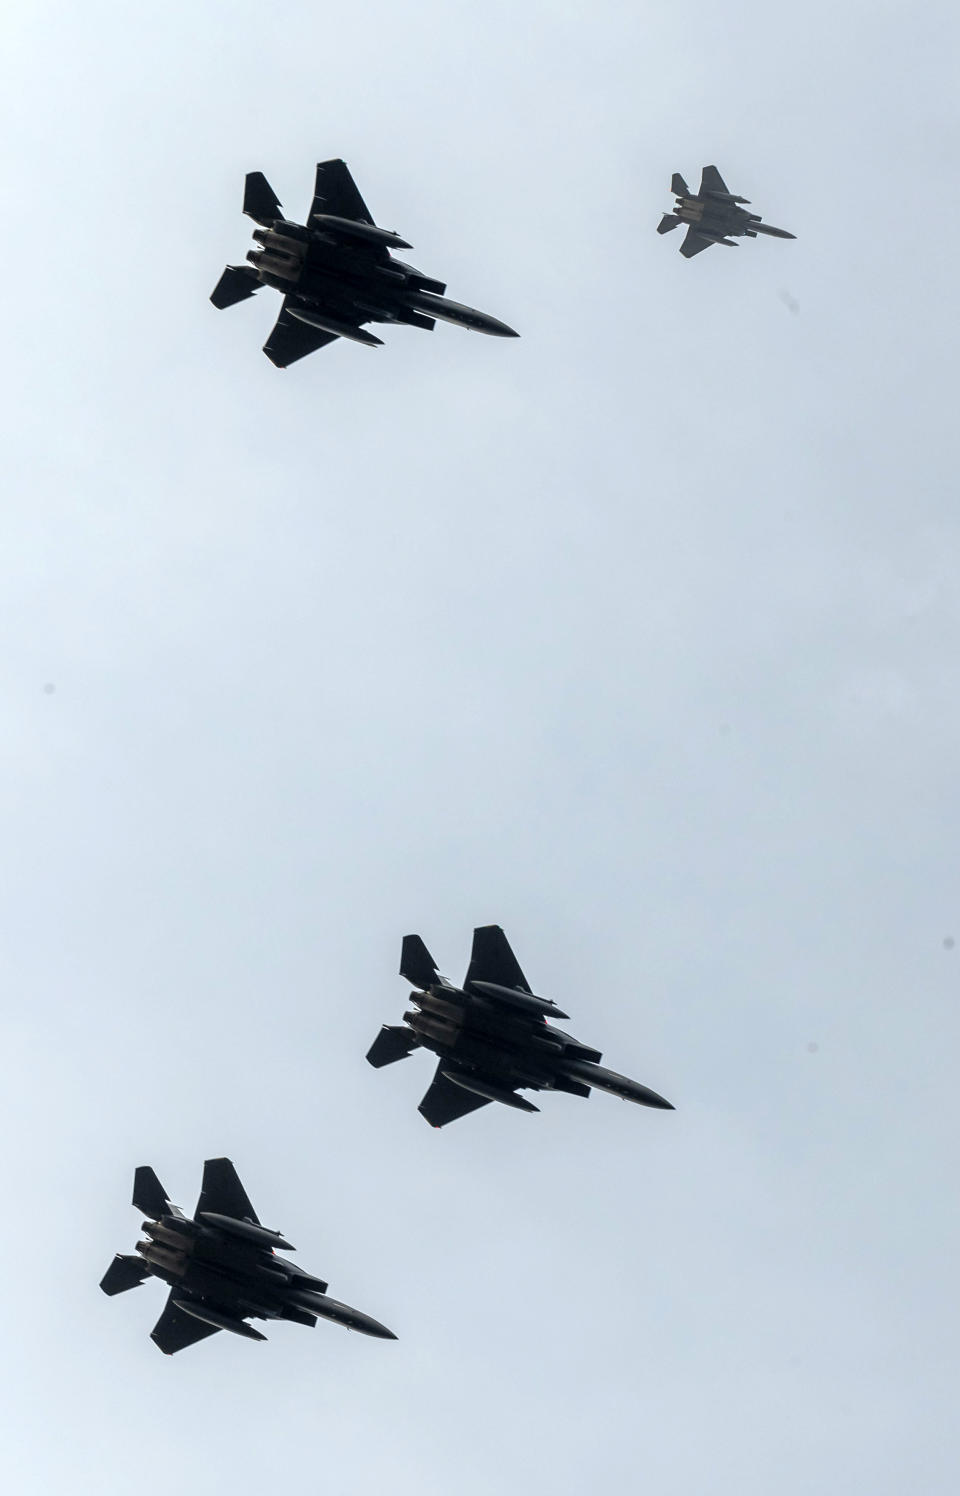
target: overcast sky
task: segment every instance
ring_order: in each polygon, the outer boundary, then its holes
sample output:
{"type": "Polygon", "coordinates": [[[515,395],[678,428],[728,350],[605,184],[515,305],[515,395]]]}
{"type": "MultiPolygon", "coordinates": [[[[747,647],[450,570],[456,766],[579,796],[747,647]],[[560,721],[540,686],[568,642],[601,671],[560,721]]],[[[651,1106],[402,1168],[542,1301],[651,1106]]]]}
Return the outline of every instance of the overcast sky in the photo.
{"type": "Polygon", "coordinates": [[[0,515],[2,1008],[0,1476],[15,1496],[318,1492],[347,1496],[566,1496],[605,1488],[670,1496],[956,1496],[960,889],[957,319],[958,15],[948,3],[576,3],[64,5],[8,0],[0,20],[6,254],[0,515]],[[677,1105],[673,1114],[546,1094],[536,1118],[493,1106],[437,1133],[415,1111],[433,1068],[425,1054],[378,1073],[363,1058],[382,1021],[399,1022],[408,989],[396,974],[402,934],[418,930],[452,979],[463,977],[474,924],[503,924],[533,985],[572,1014],[572,1031],[677,1105]],[[240,215],[244,172],[263,169],[292,218],[307,213],[317,160],[343,155],[378,221],[413,242],[412,262],[521,332],[520,341],[394,328],[376,352],[341,343],[281,373],[260,352],[279,305],[271,291],[221,314],[207,300],[225,262],[242,263],[252,225],[240,215]],[[397,1344],[279,1324],[260,1347],[222,1335],[169,1360],[147,1338],[164,1300],[159,1283],[108,1302],[96,1286],[114,1252],[133,1250],[132,1169],[151,1162],[175,1200],[192,1212],[204,1157],[232,1156],[264,1222],[285,1232],[333,1292],[396,1329],[397,1344]],[[695,182],[707,161],[797,242],[751,241],[686,262],[655,230],[675,170],[695,182]]]}

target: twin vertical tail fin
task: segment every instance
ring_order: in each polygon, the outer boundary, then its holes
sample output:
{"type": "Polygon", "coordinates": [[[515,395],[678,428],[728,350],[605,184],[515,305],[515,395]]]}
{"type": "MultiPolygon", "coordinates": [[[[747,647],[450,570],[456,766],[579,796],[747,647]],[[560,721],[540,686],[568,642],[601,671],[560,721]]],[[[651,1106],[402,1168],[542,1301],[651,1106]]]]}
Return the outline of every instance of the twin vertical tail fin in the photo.
{"type": "Polygon", "coordinates": [[[660,234],[664,234],[676,228],[681,221],[679,217],[675,214],[664,213],[656,230],[660,234]]]}
{"type": "Polygon", "coordinates": [[[172,1214],[170,1203],[165,1190],[153,1169],[148,1166],[140,1166],[135,1171],[134,1187],[132,1201],[133,1205],[150,1221],[156,1221],[166,1214],[172,1214]]]}
{"type": "Polygon", "coordinates": [[[243,205],[243,212],[265,228],[283,216],[280,202],[263,173],[253,172],[246,175],[243,205]]]}
{"type": "Polygon", "coordinates": [[[403,938],[400,969],[399,974],[415,987],[425,990],[434,984],[438,976],[436,963],[419,935],[408,935],[403,938]]]}
{"type": "Polygon", "coordinates": [[[671,180],[671,190],[676,197],[690,197],[690,190],[684,178],[678,173],[673,173],[671,180]]]}

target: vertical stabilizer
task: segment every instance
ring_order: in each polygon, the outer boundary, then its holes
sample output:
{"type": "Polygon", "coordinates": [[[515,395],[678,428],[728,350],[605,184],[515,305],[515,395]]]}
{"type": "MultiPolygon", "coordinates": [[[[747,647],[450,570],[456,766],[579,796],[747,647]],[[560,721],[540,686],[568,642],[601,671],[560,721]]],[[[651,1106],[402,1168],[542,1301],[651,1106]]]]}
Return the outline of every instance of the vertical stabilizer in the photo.
{"type": "Polygon", "coordinates": [[[263,226],[268,226],[283,216],[279,200],[262,172],[254,172],[246,174],[243,204],[243,213],[263,226]]]}
{"type": "Polygon", "coordinates": [[[419,935],[405,935],[402,944],[401,961],[399,974],[407,980],[415,987],[425,990],[434,984],[438,975],[436,963],[419,935]]]}
{"type": "Polygon", "coordinates": [[[140,1166],[135,1171],[134,1187],[132,1203],[148,1219],[154,1222],[169,1212],[169,1197],[151,1166],[140,1166]]]}

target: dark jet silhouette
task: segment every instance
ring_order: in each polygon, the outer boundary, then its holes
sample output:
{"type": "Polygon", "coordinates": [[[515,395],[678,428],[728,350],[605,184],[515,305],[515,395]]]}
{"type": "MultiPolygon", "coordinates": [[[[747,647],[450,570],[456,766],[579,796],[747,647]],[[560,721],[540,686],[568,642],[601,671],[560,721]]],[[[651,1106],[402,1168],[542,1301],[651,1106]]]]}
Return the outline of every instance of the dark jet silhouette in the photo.
{"type": "Polygon", "coordinates": [[[263,351],[276,366],[282,368],[341,337],[368,346],[380,346],[383,341],[363,328],[368,322],[400,323],[432,331],[437,318],[494,336],[517,337],[512,329],[491,316],[444,297],[445,285],[390,255],[390,248],[411,248],[399,235],[376,225],[343,160],[330,160],[317,165],[315,193],[306,226],[285,220],[278,199],[260,171],[246,176],[243,211],[261,226],[252,235],[261,248],[247,252],[248,265],[227,267],[210,298],[216,307],[225,308],[254,295],[262,284],[283,292],[283,308],[263,351]]]}
{"type": "Polygon", "coordinates": [[[328,1284],[276,1254],[296,1250],[278,1232],[263,1228],[229,1158],[206,1160],[195,1219],[191,1220],[169,1200],[152,1167],[139,1167],[135,1172],[133,1203],[147,1218],[141,1230],[147,1239],[136,1244],[137,1255],[116,1255],[99,1286],[111,1296],[135,1287],[152,1275],[172,1286],[167,1303],[150,1336],[169,1355],[223,1330],[260,1342],[267,1338],[247,1323],[248,1318],[285,1320],[312,1327],[322,1317],[377,1338],[396,1339],[392,1332],[368,1315],[326,1296],[328,1284]]]}
{"type": "Polygon", "coordinates": [[[687,232],[679,252],[689,259],[717,242],[734,248],[737,236],[755,237],[759,234],[793,240],[796,236],[784,230],[763,223],[759,215],[748,214],[741,205],[748,204],[748,200],[730,193],[715,166],[703,167],[699,193],[693,194],[682,176],[675,172],[670,186],[677,199],[675,211],[663,215],[657,231],[662,235],[682,224],[688,225],[687,232]]]}
{"type": "Polygon", "coordinates": [[[412,996],[414,1008],[404,1014],[404,1026],[383,1026],[366,1057],[376,1069],[401,1059],[420,1046],[440,1056],[435,1077],[418,1109],[429,1123],[438,1128],[493,1101],[530,1113],[540,1109],[518,1094],[518,1088],[561,1091],[587,1098],[592,1086],[646,1106],[672,1110],[672,1105],[646,1086],[600,1066],[601,1053],[547,1022],[548,1018],[566,1019],[566,1015],[550,1000],[534,995],[500,926],[488,926],[475,929],[471,959],[462,989],[440,976],[434,961],[418,934],[403,939],[400,974],[417,989],[412,996]]]}

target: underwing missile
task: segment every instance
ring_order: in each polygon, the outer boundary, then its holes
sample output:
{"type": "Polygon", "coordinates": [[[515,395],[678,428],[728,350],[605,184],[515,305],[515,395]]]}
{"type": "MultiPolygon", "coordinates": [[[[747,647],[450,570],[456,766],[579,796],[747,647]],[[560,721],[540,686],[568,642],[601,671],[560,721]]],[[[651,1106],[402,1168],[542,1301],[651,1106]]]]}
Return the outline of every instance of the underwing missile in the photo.
{"type": "Polygon", "coordinates": [[[388,248],[407,249],[413,247],[395,233],[373,224],[329,214],[313,214],[310,221],[311,229],[381,245],[388,248]]]}
{"type": "Polygon", "coordinates": [[[214,1212],[199,1212],[197,1219],[205,1224],[215,1227],[229,1235],[249,1241],[257,1245],[271,1249],[278,1248],[285,1251],[296,1251],[295,1247],[284,1239],[280,1233],[250,1222],[240,1220],[214,1212]]]}
{"type": "Polygon", "coordinates": [[[532,1113],[538,1112],[539,1108],[507,1087],[501,1087],[474,1076],[452,1069],[445,1069],[440,1072],[444,1078],[460,1088],[489,1100],[498,1102],[514,1109],[532,1113]]]}
{"type": "Polygon", "coordinates": [[[554,1002],[516,989],[485,981],[473,980],[469,985],[483,994],[532,1014],[555,1017],[561,1019],[566,1019],[570,1016],[559,1009],[554,1002]]]}
{"type": "Polygon", "coordinates": [[[383,341],[359,326],[335,318],[325,313],[321,313],[288,304],[287,310],[290,316],[309,326],[370,347],[382,346],[383,341]]]}
{"type": "Polygon", "coordinates": [[[203,1302],[198,1302],[183,1298],[175,1298],[172,1302],[174,1307],[186,1314],[202,1322],[245,1338],[257,1341],[265,1341],[267,1337],[240,1319],[234,1318],[222,1313],[203,1302]]]}

